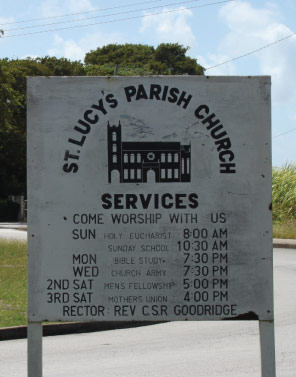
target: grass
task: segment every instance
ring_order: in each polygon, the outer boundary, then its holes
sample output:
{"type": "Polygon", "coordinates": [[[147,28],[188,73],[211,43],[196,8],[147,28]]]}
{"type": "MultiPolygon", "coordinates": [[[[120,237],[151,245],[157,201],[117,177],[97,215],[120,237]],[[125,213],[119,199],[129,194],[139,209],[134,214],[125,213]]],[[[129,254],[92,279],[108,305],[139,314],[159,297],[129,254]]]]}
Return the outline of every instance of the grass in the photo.
{"type": "Polygon", "coordinates": [[[272,182],[273,213],[273,218],[274,222],[287,222],[295,220],[296,223],[296,164],[288,164],[283,167],[278,169],[273,169],[272,182]]]}
{"type": "Polygon", "coordinates": [[[26,242],[2,240],[0,240],[0,327],[5,327],[21,325],[26,325],[27,321],[27,246],[26,242]]]}
{"type": "Polygon", "coordinates": [[[296,239],[296,164],[287,164],[281,168],[273,169],[272,183],[273,195],[273,238],[296,239]]]}
{"type": "Polygon", "coordinates": [[[274,238],[291,239],[296,239],[296,221],[288,221],[286,222],[278,223],[274,223],[273,226],[273,236],[274,238]]]}

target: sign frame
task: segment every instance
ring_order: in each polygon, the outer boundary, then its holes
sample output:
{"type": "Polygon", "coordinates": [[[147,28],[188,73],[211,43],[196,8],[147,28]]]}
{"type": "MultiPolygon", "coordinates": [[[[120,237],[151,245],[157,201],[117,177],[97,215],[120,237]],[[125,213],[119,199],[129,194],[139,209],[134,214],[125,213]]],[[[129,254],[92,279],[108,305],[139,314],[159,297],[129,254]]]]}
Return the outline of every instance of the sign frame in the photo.
{"type": "Polygon", "coordinates": [[[40,329],[44,320],[156,320],[204,320],[233,319],[259,320],[262,357],[262,376],[275,376],[267,365],[274,365],[274,347],[265,347],[274,338],[273,311],[271,211],[268,205],[271,201],[270,77],[183,77],[167,76],[163,77],[96,78],[84,77],[37,77],[28,79],[28,106],[29,308],[28,338],[30,366],[42,371],[40,329]],[[101,233],[105,235],[115,218],[128,219],[112,232],[117,237],[125,231],[130,239],[132,234],[146,234],[146,244],[138,244],[125,240],[126,250],[113,242],[99,237],[100,248],[110,251],[109,257],[104,255],[102,265],[97,265],[96,255],[89,252],[72,255],[71,275],[67,271],[66,260],[67,250],[95,244],[88,240],[98,238],[96,230],[73,229],[72,242],[68,241],[69,231],[77,221],[83,223],[84,216],[93,219],[94,214],[101,233]],[[223,223],[230,220],[226,233],[233,238],[216,245],[214,219],[223,223]],[[144,305],[149,297],[157,297],[151,278],[152,273],[162,290],[162,297],[170,302],[166,305],[144,305]],[[104,271],[100,287],[115,291],[117,295],[98,296],[93,286],[99,278],[99,268],[104,271]],[[147,235],[149,226],[154,235],[158,227],[166,242],[151,243],[147,235]],[[123,300],[135,297],[132,305],[107,305],[119,297],[123,300]],[[140,256],[140,250],[164,252],[163,257],[140,256]],[[60,249],[60,265],[56,269],[57,247],[66,239],[67,246],[60,249]],[[180,282],[172,277],[177,275],[181,267],[187,271],[180,282]],[[100,211],[89,203],[97,196],[101,201],[100,211]],[[78,208],[65,214],[65,202],[70,206],[76,202],[78,208]],[[205,281],[213,288],[197,289],[197,282],[205,281]],[[113,256],[112,251],[129,252],[128,257],[113,256]],[[206,240],[193,235],[203,229],[207,235],[206,240]],[[181,215],[181,226],[175,223],[180,209],[187,209],[181,215]],[[96,176],[104,190],[93,189],[95,182],[96,176]],[[135,293],[140,289],[153,291],[153,295],[135,293]],[[37,344],[40,350],[37,363],[33,354],[37,344]],[[180,253],[190,260],[180,265],[180,253]],[[92,303],[102,301],[103,305],[82,305],[81,302],[92,303]],[[124,264],[136,264],[134,269],[123,269],[124,264]],[[244,176],[247,172],[250,176],[243,191],[244,176]],[[155,263],[164,264],[163,269],[148,266],[155,263]],[[228,279],[228,257],[233,272],[228,279]],[[217,274],[227,272],[227,279],[217,278],[217,274]],[[134,279],[137,272],[143,281],[142,285],[134,279]],[[106,278],[112,275],[119,288],[106,278]],[[167,253],[175,247],[175,254],[169,258],[167,253]],[[220,258],[220,265],[215,264],[214,255],[220,258]],[[238,281],[238,289],[234,284],[239,275],[243,282],[238,281]],[[207,214],[212,202],[216,209],[207,214]],[[157,274],[162,272],[166,278],[158,279],[157,274]],[[92,162],[90,171],[86,171],[88,161],[92,162]],[[222,289],[214,290],[216,280],[222,289]],[[95,157],[99,164],[99,169],[93,165],[95,157]],[[182,122],[186,125],[178,129],[177,122],[182,122]],[[210,246],[207,240],[210,233],[212,238],[210,246]],[[225,287],[231,286],[229,297],[225,287]],[[96,92],[100,97],[92,102],[96,92]],[[148,180],[152,172],[154,183],[148,180]],[[177,187],[172,195],[170,187],[177,187]],[[52,241],[55,233],[59,241],[52,241]],[[143,191],[130,191],[138,187],[143,191]],[[195,304],[185,305],[186,300],[195,304]],[[206,163],[198,164],[198,158],[206,163]],[[261,283],[265,289],[257,289],[261,283]],[[69,215],[73,222],[68,225],[69,215]],[[172,207],[176,214],[169,213],[172,207]],[[261,213],[262,219],[255,219],[261,213]],[[253,299],[249,292],[255,292],[253,299]],[[146,228],[141,228],[142,220],[146,228]]]}

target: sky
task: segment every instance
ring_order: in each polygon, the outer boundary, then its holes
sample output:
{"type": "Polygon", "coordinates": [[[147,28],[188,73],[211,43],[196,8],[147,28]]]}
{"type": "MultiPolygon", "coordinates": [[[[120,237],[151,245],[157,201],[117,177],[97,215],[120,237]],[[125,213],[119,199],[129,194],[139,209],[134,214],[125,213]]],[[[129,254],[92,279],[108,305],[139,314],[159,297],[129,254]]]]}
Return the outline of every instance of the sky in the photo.
{"type": "Polygon", "coordinates": [[[296,0],[276,0],[272,1],[234,0],[230,1],[214,0],[193,0],[189,1],[175,0],[58,0],[14,0],[14,2],[0,1],[0,27],[4,32],[0,39],[0,58],[18,59],[32,57],[54,56],[83,61],[87,52],[111,43],[138,43],[151,45],[156,47],[161,43],[177,43],[190,47],[187,54],[207,69],[205,75],[237,75],[241,76],[258,75],[270,75],[272,82],[272,165],[279,167],[296,162],[296,30],[295,22],[296,8],[296,0]]]}

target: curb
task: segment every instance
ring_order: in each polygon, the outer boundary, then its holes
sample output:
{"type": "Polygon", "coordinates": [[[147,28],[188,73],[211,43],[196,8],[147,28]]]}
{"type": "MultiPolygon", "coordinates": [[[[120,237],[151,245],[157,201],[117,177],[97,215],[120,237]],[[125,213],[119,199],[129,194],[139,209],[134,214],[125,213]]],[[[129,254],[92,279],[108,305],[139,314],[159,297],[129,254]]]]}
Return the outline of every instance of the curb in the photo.
{"type": "Polygon", "coordinates": [[[27,223],[6,223],[0,222],[0,229],[7,229],[22,230],[27,231],[27,223]]]}
{"type": "Polygon", "coordinates": [[[281,248],[296,249],[296,240],[292,239],[275,239],[277,238],[273,239],[273,247],[277,248],[281,248]]]}
{"type": "MultiPolygon", "coordinates": [[[[132,328],[146,326],[155,324],[164,323],[164,321],[155,322],[149,321],[129,321],[125,322],[119,321],[107,321],[105,322],[77,322],[54,324],[43,324],[43,337],[61,335],[73,334],[86,333],[119,329],[132,328]]],[[[27,326],[19,326],[15,327],[11,327],[5,328],[0,329],[0,341],[12,340],[19,339],[23,339],[27,338],[27,326]]]]}

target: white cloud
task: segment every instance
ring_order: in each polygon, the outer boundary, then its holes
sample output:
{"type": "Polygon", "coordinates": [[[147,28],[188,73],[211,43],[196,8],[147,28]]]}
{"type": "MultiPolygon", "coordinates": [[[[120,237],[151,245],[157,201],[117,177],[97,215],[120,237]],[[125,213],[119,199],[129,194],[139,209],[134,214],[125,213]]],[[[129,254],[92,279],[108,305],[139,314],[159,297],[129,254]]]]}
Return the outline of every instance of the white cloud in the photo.
{"type": "MultiPolygon", "coordinates": [[[[198,58],[200,62],[202,59],[206,67],[212,66],[221,62],[226,61],[264,46],[293,33],[288,27],[278,21],[279,16],[274,7],[263,8],[259,9],[255,8],[249,3],[245,1],[237,1],[223,6],[220,11],[220,16],[227,26],[229,30],[227,34],[222,38],[219,44],[218,51],[207,56],[198,58]]],[[[273,84],[273,98],[275,102],[280,102],[290,100],[296,97],[296,74],[295,70],[296,62],[296,36],[274,45],[259,52],[250,55],[259,68],[258,74],[271,75],[273,84]]],[[[229,63],[208,71],[209,74],[235,74],[238,66],[237,62],[244,62],[247,58],[229,63]]],[[[242,72],[240,67],[240,74],[249,74],[244,67],[245,72],[242,72]]]]}
{"type": "Polygon", "coordinates": [[[146,17],[143,18],[140,29],[141,33],[149,34],[151,38],[151,36],[156,39],[156,42],[179,43],[185,46],[195,47],[196,43],[196,39],[188,22],[188,18],[194,14],[190,10],[180,7],[180,12],[173,12],[169,13],[171,9],[163,9],[162,13],[155,15],[152,13],[145,13],[146,17]]]}
{"type": "Polygon", "coordinates": [[[11,23],[15,21],[13,17],[6,18],[0,17],[0,27],[1,29],[5,29],[5,25],[6,26],[8,27],[9,26],[5,24],[11,23]]]}
{"type": "Polygon", "coordinates": [[[91,11],[95,9],[89,0],[78,0],[80,1],[74,0],[65,0],[67,1],[63,1],[71,12],[80,12],[91,11]]]}
{"type": "Polygon", "coordinates": [[[46,0],[41,3],[40,8],[41,15],[44,17],[48,17],[59,16],[69,13],[74,13],[91,11],[95,9],[92,5],[90,0],[85,0],[46,0]]]}
{"type": "Polygon", "coordinates": [[[106,34],[99,32],[88,34],[83,37],[77,41],[70,39],[67,40],[58,35],[54,35],[54,40],[53,47],[48,50],[48,54],[51,56],[63,57],[67,58],[71,60],[79,60],[83,61],[86,53],[99,47],[112,43],[124,43],[122,35],[118,33],[112,33],[106,34]]]}
{"type": "Polygon", "coordinates": [[[227,63],[229,64],[219,66],[219,64],[221,64],[225,62],[226,61],[230,60],[229,56],[222,53],[213,53],[208,55],[206,58],[203,56],[198,55],[197,59],[198,63],[204,67],[205,68],[209,68],[218,65],[217,67],[213,68],[207,72],[206,70],[205,74],[209,73],[211,75],[233,75],[237,74],[236,68],[234,63],[232,62],[227,63]]]}
{"type": "Polygon", "coordinates": [[[67,58],[71,60],[83,60],[84,54],[82,47],[80,47],[78,43],[72,40],[65,40],[61,37],[59,35],[55,35],[54,38],[54,46],[50,49],[48,50],[48,54],[51,56],[63,57],[67,58]]]}
{"type": "Polygon", "coordinates": [[[243,33],[252,34],[253,32],[258,33],[258,31],[265,32],[266,26],[270,25],[270,20],[272,17],[272,11],[269,9],[257,9],[253,8],[251,4],[247,2],[241,1],[230,3],[222,7],[220,11],[220,16],[227,24],[231,30],[236,33],[243,33]]]}
{"type": "Polygon", "coordinates": [[[64,14],[65,14],[66,10],[64,6],[60,4],[60,1],[58,0],[45,0],[40,6],[40,12],[42,17],[49,17],[60,16],[64,14]]]}

